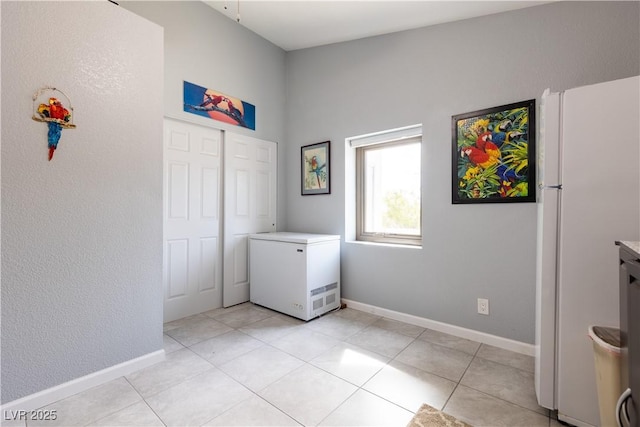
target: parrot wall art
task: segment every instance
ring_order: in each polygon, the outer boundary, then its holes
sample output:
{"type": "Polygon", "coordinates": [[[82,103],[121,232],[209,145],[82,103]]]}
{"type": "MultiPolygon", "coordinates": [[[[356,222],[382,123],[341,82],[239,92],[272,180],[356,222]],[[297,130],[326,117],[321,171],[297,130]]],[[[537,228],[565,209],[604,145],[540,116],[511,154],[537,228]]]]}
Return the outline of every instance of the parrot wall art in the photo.
{"type": "Polygon", "coordinates": [[[328,162],[329,156],[329,141],[321,143],[301,147],[302,153],[302,195],[315,194],[329,194],[329,166],[328,162]]]}
{"type": "Polygon", "coordinates": [[[533,186],[535,179],[535,169],[532,163],[535,140],[534,128],[535,100],[526,101],[453,117],[453,203],[468,203],[478,201],[535,201],[535,192],[533,186]]]}
{"type": "Polygon", "coordinates": [[[218,91],[206,88],[184,81],[183,86],[184,111],[231,124],[255,130],[255,106],[239,99],[224,94],[218,91]]]}
{"type": "Polygon", "coordinates": [[[326,173],[325,169],[326,167],[326,163],[320,164],[318,160],[318,156],[312,156],[310,159],[306,157],[306,161],[308,164],[308,179],[311,181],[309,187],[315,187],[314,178],[317,183],[317,188],[322,188],[323,184],[326,180],[326,173]]]}
{"type": "MultiPolygon", "coordinates": [[[[72,121],[72,114],[61,102],[57,97],[49,96],[47,103],[40,103],[36,110],[37,116],[34,112],[33,120],[39,121],[47,123],[48,129],[47,137],[48,143],[48,160],[51,161],[56,150],[61,136],[61,132],[63,128],[76,128],[72,121]]],[[[55,88],[51,88],[47,87],[39,90],[33,97],[34,105],[43,93],[52,92],[59,92],[64,95],[61,91],[55,88]]],[[[71,111],[73,110],[69,102],[71,111]]]]}

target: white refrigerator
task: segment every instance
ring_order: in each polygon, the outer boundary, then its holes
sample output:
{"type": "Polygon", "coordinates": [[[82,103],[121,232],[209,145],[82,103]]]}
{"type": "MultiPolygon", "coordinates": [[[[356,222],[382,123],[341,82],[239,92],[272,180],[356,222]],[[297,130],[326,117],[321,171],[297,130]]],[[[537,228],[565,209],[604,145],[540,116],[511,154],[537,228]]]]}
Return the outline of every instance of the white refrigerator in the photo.
{"type": "Polygon", "coordinates": [[[539,405],[551,409],[557,409],[559,419],[577,426],[599,425],[599,415],[592,343],[587,334],[589,325],[619,327],[618,252],[614,242],[618,240],[640,240],[640,160],[639,119],[640,77],[624,79],[552,93],[548,90],[542,95],[538,149],[538,222],[537,237],[535,385],[539,405]]]}

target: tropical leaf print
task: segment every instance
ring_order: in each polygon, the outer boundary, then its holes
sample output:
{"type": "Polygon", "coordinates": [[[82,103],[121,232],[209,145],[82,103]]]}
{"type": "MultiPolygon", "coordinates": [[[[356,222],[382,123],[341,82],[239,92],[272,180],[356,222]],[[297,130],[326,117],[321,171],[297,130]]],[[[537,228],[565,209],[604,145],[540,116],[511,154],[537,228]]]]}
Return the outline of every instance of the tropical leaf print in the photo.
{"type": "Polygon", "coordinates": [[[460,199],[475,199],[524,197],[528,195],[529,161],[529,115],[527,107],[515,108],[457,121],[457,177],[458,181],[457,194],[460,199]]]}

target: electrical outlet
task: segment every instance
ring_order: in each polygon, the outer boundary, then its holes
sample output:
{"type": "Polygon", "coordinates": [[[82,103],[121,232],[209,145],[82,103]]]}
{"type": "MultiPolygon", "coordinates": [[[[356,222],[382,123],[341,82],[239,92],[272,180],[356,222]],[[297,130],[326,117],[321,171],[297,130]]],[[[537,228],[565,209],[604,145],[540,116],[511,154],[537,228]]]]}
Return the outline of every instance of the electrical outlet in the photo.
{"type": "Polygon", "coordinates": [[[477,303],[477,313],[485,315],[489,315],[489,301],[488,299],[478,298],[477,303]]]}

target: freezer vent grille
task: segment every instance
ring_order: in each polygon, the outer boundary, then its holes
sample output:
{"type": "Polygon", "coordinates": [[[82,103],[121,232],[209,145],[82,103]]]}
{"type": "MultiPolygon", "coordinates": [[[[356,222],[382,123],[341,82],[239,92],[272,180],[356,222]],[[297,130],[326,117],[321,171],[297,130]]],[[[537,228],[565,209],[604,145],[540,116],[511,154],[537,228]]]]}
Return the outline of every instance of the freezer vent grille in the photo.
{"type": "Polygon", "coordinates": [[[322,293],[324,293],[337,288],[338,284],[339,283],[335,282],[333,283],[319,287],[310,291],[310,293],[312,297],[322,293]]]}
{"type": "Polygon", "coordinates": [[[326,305],[328,305],[333,304],[336,300],[336,295],[337,294],[333,293],[327,296],[326,297],[326,305]]]}
{"type": "Polygon", "coordinates": [[[314,310],[321,309],[319,308],[323,307],[323,299],[321,298],[314,300],[312,305],[314,310]]]}

